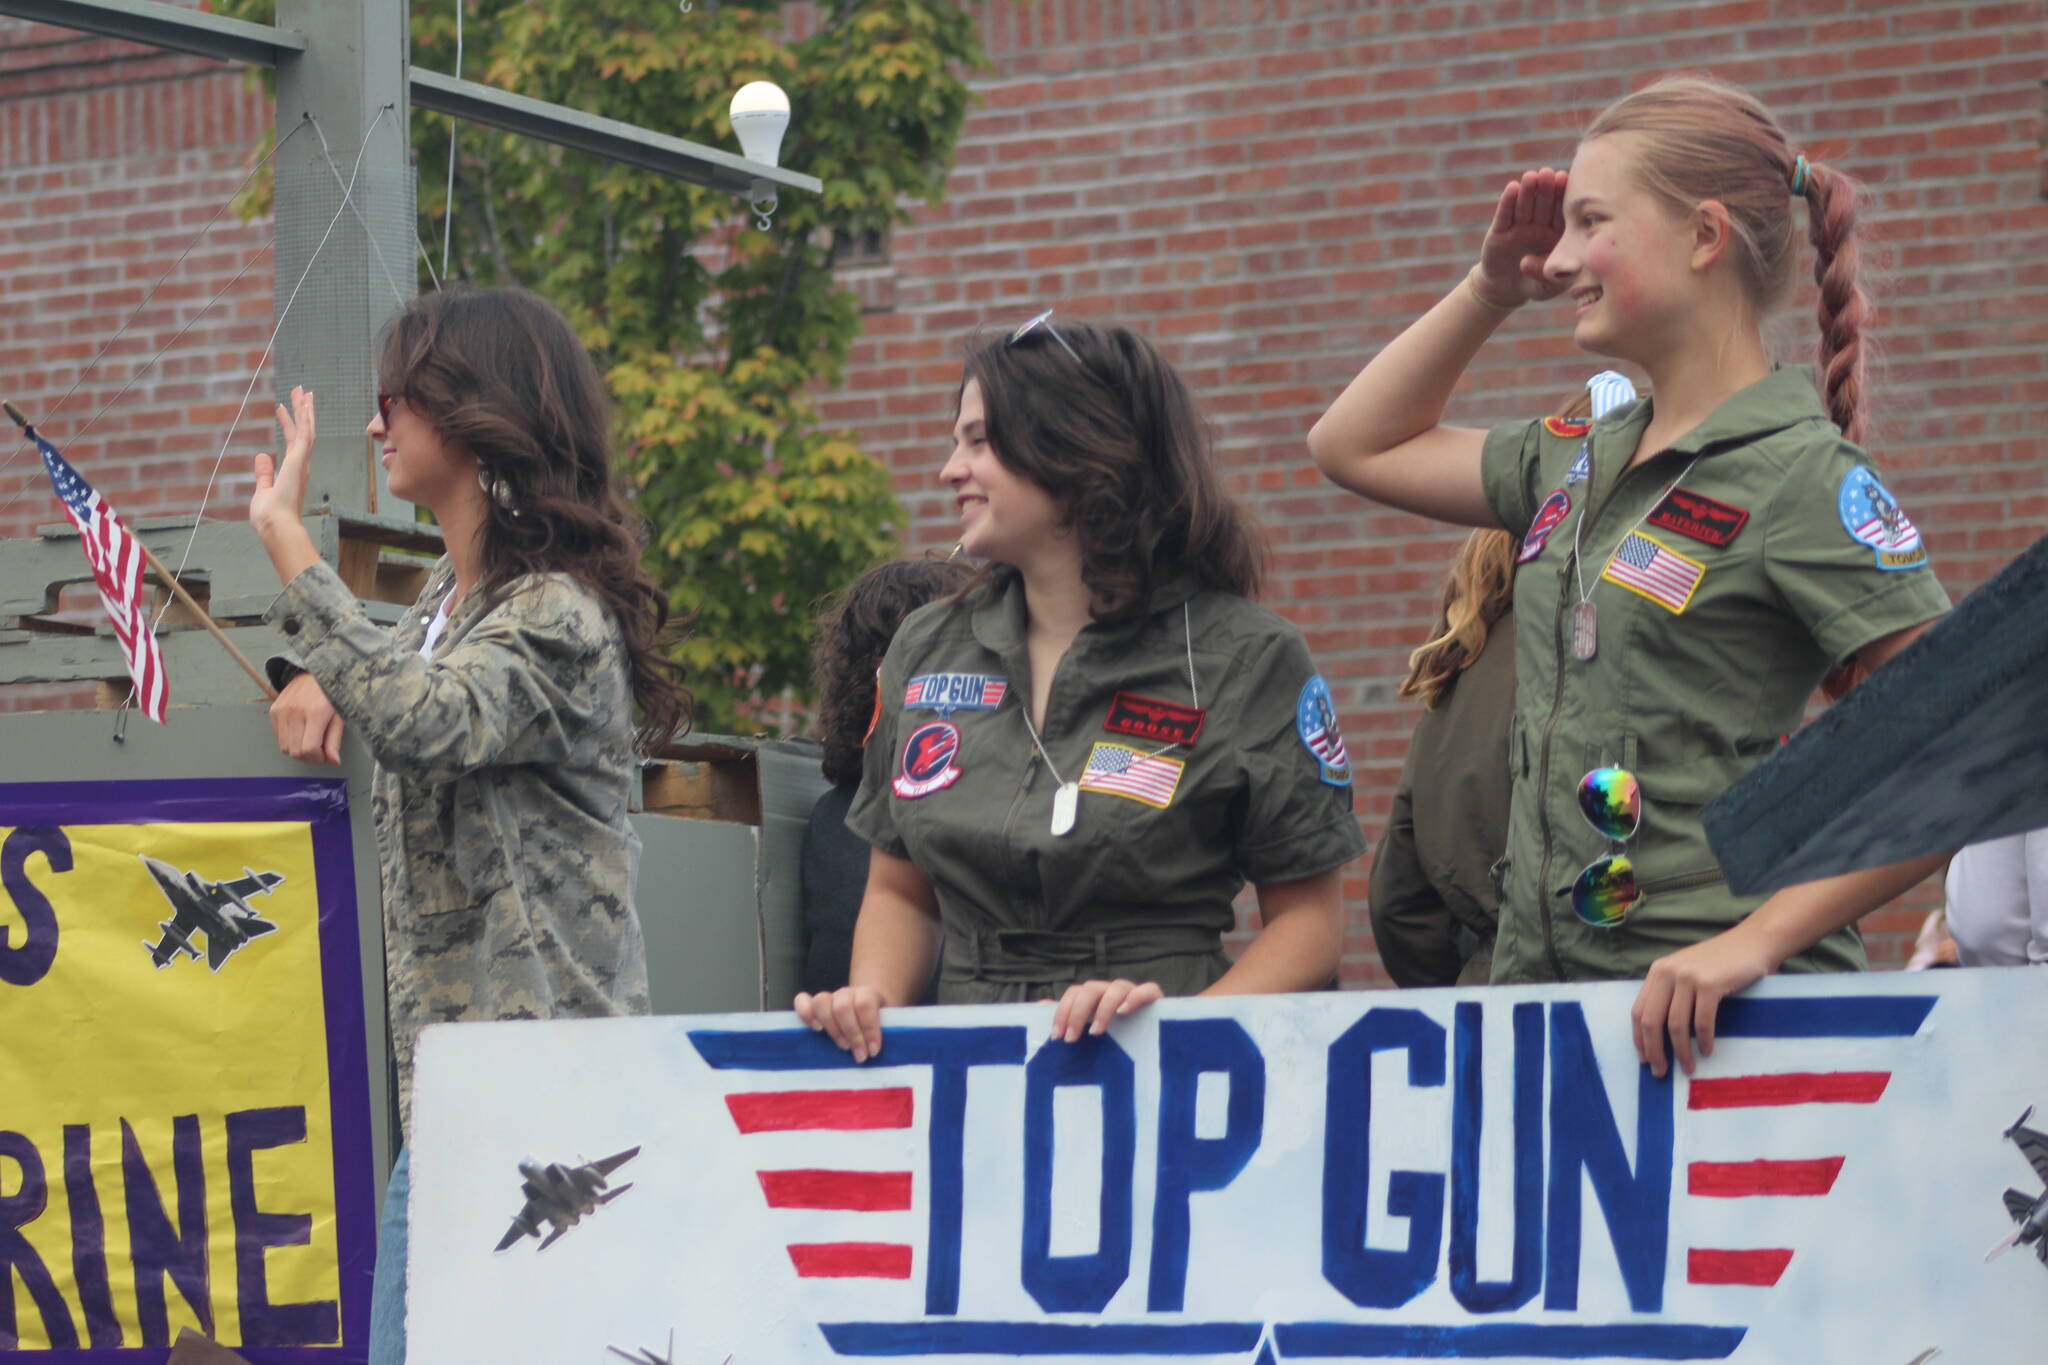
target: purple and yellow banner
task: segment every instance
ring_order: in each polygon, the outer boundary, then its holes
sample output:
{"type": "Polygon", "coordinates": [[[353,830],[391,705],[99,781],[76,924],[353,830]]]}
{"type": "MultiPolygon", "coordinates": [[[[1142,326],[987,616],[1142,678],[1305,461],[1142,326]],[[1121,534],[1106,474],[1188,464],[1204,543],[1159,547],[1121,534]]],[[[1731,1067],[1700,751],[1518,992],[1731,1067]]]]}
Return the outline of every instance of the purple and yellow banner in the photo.
{"type": "Polygon", "coordinates": [[[347,790],[342,780],[227,779],[217,780],[0,784],[0,1188],[0,1358],[43,1365],[161,1362],[183,1328],[195,1328],[260,1365],[363,1361],[376,1218],[363,1000],[347,790]]]}

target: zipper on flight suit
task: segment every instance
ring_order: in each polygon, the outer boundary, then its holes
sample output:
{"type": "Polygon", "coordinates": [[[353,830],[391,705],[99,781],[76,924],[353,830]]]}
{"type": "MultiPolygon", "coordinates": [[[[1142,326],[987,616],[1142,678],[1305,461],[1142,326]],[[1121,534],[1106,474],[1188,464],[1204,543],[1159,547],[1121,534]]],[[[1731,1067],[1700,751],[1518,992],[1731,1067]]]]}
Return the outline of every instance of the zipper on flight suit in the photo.
{"type": "MultiPolygon", "coordinates": [[[[1549,887],[1553,848],[1548,799],[1552,739],[1562,706],[1562,686],[1568,652],[1564,635],[1568,605],[1572,600],[1585,535],[1630,478],[1671,452],[1667,448],[1624,469],[1601,501],[1582,512],[1574,543],[1561,573],[1566,589],[1560,593],[1553,625],[1553,651],[1556,662],[1551,709],[1544,728],[1538,763],[1538,811],[1543,850],[1536,884],[1546,957],[1557,980],[1565,980],[1563,964],[1558,953],[1549,887]]],[[[1594,479],[1589,446],[1588,487],[1594,479]]]]}

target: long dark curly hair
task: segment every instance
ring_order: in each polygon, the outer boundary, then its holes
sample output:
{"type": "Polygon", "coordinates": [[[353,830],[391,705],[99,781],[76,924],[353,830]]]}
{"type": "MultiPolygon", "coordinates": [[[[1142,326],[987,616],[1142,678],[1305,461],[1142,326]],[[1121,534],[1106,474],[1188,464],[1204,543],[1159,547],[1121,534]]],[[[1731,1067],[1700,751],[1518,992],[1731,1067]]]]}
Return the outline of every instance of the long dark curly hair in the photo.
{"type": "Polygon", "coordinates": [[[877,565],[830,601],[818,620],[813,664],[821,704],[815,729],[824,746],[823,772],[835,786],[860,778],[865,740],[875,710],[878,668],[903,619],[919,607],[964,588],[973,574],[964,564],[934,559],[894,559],[877,565]]]}
{"type": "Polygon", "coordinates": [[[1145,612],[1157,581],[1190,570],[1204,587],[1249,597],[1257,594],[1264,572],[1262,539],[1248,512],[1224,490],[1216,471],[1208,431],[1181,377],[1145,338],[1126,328],[1056,320],[1057,336],[1044,324],[1014,339],[1007,333],[970,345],[962,379],[977,381],[984,404],[986,436],[1002,465],[1049,491],[1078,538],[1083,579],[1092,591],[1094,618],[1108,622],[1128,621],[1145,612]]]}
{"type": "Polygon", "coordinates": [[[642,746],[652,750],[687,728],[692,704],[680,664],[665,655],[668,604],[642,563],[643,528],[613,479],[611,457],[613,411],[593,360],[555,307],[523,289],[450,289],[409,301],[385,327],[377,369],[380,386],[421,414],[440,435],[475,454],[487,484],[502,493],[487,500],[491,510],[482,527],[480,593],[495,602],[523,575],[556,572],[576,578],[604,604],[622,634],[630,662],[632,690],[640,712],[642,746]]]}

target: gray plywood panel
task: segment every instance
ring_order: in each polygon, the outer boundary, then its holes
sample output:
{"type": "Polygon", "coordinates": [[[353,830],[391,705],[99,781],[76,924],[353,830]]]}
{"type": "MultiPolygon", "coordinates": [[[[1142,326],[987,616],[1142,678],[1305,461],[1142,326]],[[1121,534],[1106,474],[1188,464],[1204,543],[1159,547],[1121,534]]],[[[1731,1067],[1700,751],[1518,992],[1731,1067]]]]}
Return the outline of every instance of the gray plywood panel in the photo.
{"type": "Polygon", "coordinates": [[[1857,689],[1731,787],[1704,810],[1706,832],[1732,889],[1745,894],[1952,850],[1969,843],[2048,825],[2048,539],[2038,542],[1857,689]]]}

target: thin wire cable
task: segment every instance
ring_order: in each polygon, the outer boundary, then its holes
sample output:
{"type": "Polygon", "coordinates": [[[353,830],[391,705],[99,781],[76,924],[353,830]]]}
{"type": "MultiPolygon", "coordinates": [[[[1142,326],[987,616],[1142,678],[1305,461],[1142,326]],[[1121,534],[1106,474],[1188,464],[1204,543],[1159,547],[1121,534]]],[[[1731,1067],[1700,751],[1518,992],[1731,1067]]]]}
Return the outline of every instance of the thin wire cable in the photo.
{"type": "MultiPolygon", "coordinates": [[[[261,377],[282,326],[341,216],[351,206],[353,190],[369,140],[393,106],[388,103],[380,108],[358,149],[349,178],[343,189],[343,204],[338,208],[279,313],[263,352],[256,365],[234,420],[238,421],[261,377]]],[[[188,541],[172,577],[181,579],[222,464],[235,435],[232,421],[209,475],[188,541]]],[[[160,611],[156,620],[160,622],[164,613],[160,611]]]]}
{"type": "MultiPolygon", "coordinates": [[[[447,182],[444,200],[444,212],[441,275],[446,277],[449,267],[454,201],[453,195],[457,160],[457,141],[460,123],[452,114],[448,156],[447,182]]],[[[463,62],[463,22],[464,0],[454,0],[456,23],[456,44],[454,76],[458,81],[461,77],[463,62]]]]}
{"type": "MultiPolygon", "coordinates": [[[[343,188],[343,203],[338,207],[278,315],[265,347],[252,373],[250,381],[211,470],[185,546],[176,567],[171,570],[172,579],[181,582],[227,451],[234,438],[234,427],[259,382],[281,328],[320,255],[342,216],[351,207],[353,190],[368,143],[394,105],[387,104],[381,107],[359,146],[349,178],[343,188]]],[[[131,681],[130,693],[117,710],[115,734],[118,741],[125,728],[125,712],[135,701],[137,691],[131,681]]],[[[169,594],[150,625],[152,636],[156,635],[175,598],[169,594]]]]}
{"type": "MultiPolygon", "coordinates": [[[[399,287],[383,256],[376,236],[348,194],[348,187],[344,185],[344,203],[351,211],[357,222],[361,227],[383,274],[398,304],[402,307],[407,301],[407,297],[399,287]]],[[[317,120],[311,120],[321,143],[323,157],[337,185],[343,184],[341,175],[331,155],[331,149],[317,120]]],[[[416,229],[414,234],[417,242],[416,229]]]]}

